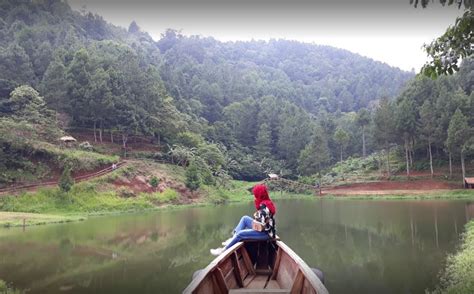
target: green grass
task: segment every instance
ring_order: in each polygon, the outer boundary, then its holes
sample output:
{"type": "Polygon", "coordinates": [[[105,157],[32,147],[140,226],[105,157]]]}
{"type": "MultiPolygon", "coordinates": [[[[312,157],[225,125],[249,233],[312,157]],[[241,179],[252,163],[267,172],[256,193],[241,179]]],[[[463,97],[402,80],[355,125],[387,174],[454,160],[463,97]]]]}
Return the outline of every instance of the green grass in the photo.
{"type": "Polygon", "coordinates": [[[152,203],[157,204],[165,203],[174,201],[179,198],[179,193],[171,188],[167,188],[166,190],[161,193],[157,192],[149,194],[145,193],[140,194],[140,197],[152,203]]]}
{"type": "Polygon", "coordinates": [[[372,200],[389,200],[391,199],[396,200],[400,199],[401,200],[406,199],[406,200],[439,199],[447,200],[452,199],[474,199],[474,189],[459,189],[461,190],[441,191],[427,191],[422,194],[400,194],[378,195],[350,195],[338,196],[329,194],[325,194],[322,198],[331,199],[349,199],[372,200]]]}
{"type": "Polygon", "coordinates": [[[7,284],[6,282],[0,279],[0,293],[3,294],[19,294],[23,293],[22,291],[15,289],[14,289],[8,285],[7,284]]]}
{"type": "Polygon", "coordinates": [[[6,212],[0,212],[0,227],[30,226],[54,223],[60,223],[71,222],[75,221],[84,220],[86,217],[78,215],[72,216],[67,216],[47,214],[28,213],[6,212]]]}
{"type": "Polygon", "coordinates": [[[0,210],[5,211],[56,214],[89,214],[109,212],[125,211],[147,209],[154,207],[153,203],[141,197],[125,198],[119,197],[115,191],[97,191],[95,183],[82,183],[74,185],[70,192],[66,193],[61,192],[58,188],[49,188],[41,189],[35,193],[24,193],[19,196],[8,196],[0,198],[0,210]]]}
{"type": "Polygon", "coordinates": [[[462,244],[458,252],[448,257],[445,269],[441,276],[441,282],[437,289],[432,293],[443,293],[470,294],[474,293],[474,219],[465,226],[466,230],[463,236],[462,244]]]}

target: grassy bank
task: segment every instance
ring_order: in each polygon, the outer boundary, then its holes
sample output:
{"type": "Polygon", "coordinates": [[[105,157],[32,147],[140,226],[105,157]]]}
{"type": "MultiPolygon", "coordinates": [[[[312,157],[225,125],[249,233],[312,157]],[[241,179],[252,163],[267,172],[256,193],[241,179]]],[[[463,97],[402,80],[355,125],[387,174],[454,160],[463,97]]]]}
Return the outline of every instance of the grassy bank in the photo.
{"type": "Polygon", "coordinates": [[[439,294],[442,293],[470,294],[474,293],[474,220],[471,220],[466,226],[466,230],[463,236],[462,244],[458,252],[448,257],[446,267],[441,277],[441,281],[440,285],[433,293],[439,294]]]}
{"type": "Polygon", "coordinates": [[[20,294],[24,292],[17,290],[11,287],[4,281],[0,279],[0,293],[3,294],[20,294]]]}
{"type": "MultiPolygon", "coordinates": [[[[231,181],[222,187],[210,186],[203,186],[197,192],[191,193],[187,192],[183,195],[178,192],[183,185],[184,177],[184,170],[180,167],[141,161],[134,161],[125,167],[105,176],[89,181],[75,184],[68,193],[62,192],[57,188],[53,187],[40,189],[33,192],[27,192],[17,196],[0,196],[0,226],[22,226],[24,220],[26,225],[31,225],[72,221],[84,219],[88,216],[149,210],[166,207],[215,204],[246,202],[254,200],[249,190],[257,182],[231,181]],[[147,182],[152,176],[157,177],[161,183],[168,185],[161,193],[147,191],[139,189],[149,189],[147,182]]],[[[324,199],[398,200],[403,199],[474,199],[474,190],[454,190],[441,192],[429,191],[423,194],[409,195],[355,195],[345,196],[323,195],[324,199]]],[[[320,197],[313,194],[296,194],[271,190],[270,194],[273,199],[303,198],[310,199],[319,199],[320,197]]]]}
{"type": "Polygon", "coordinates": [[[329,199],[351,199],[358,200],[356,199],[365,200],[431,200],[440,199],[444,200],[465,199],[474,199],[474,189],[467,189],[463,190],[437,191],[436,190],[428,191],[422,193],[412,194],[396,194],[396,193],[388,195],[376,195],[372,194],[364,195],[337,195],[325,194],[322,198],[329,199]]]}

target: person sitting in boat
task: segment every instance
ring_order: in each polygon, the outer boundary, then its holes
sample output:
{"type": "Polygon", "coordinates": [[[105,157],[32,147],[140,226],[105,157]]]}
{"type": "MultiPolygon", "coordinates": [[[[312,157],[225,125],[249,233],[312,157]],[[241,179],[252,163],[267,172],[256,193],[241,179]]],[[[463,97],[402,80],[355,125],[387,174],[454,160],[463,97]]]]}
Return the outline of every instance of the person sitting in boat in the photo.
{"type": "Polygon", "coordinates": [[[230,238],[221,244],[226,247],[212,249],[210,250],[211,254],[217,256],[238,242],[245,240],[266,240],[270,238],[274,238],[276,233],[274,216],[276,213],[276,207],[270,198],[266,186],[262,184],[257,184],[252,190],[255,199],[254,200],[256,211],[254,214],[254,218],[247,216],[242,217],[233,232],[235,234],[230,238]]]}

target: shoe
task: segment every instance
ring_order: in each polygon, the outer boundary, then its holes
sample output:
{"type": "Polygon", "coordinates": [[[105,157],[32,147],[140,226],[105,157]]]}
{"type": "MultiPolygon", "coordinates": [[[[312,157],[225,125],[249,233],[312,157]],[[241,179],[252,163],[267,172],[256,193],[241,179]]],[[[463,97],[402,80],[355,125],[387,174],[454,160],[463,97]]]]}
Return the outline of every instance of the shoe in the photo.
{"type": "Polygon", "coordinates": [[[223,244],[222,245],[225,247],[226,246],[232,241],[233,237],[230,238],[225,241],[221,243],[223,244]]]}
{"type": "Polygon", "coordinates": [[[225,251],[225,248],[218,248],[214,249],[210,249],[210,253],[215,256],[219,256],[221,253],[225,251]]]}

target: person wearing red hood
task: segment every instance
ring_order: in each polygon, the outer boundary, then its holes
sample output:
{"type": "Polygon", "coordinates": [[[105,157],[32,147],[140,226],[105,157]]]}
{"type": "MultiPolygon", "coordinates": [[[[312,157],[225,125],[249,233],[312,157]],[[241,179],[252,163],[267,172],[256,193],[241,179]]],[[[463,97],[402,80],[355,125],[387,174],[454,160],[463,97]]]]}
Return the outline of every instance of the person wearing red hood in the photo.
{"type": "Polygon", "coordinates": [[[211,254],[217,256],[238,242],[249,239],[256,240],[264,240],[275,237],[275,222],[273,217],[276,213],[276,207],[269,197],[268,191],[266,186],[262,184],[258,184],[253,187],[252,191],[255,199],[254,200],[255,207],[257,211],[254,214],[254,218],[247,216],[243,216],[234,230],[234,235],[226,241],[221,244],[226,247],[213,249],[210,250],[211,254]],[[264,225],[257,230],[252,226],[256,220],[264,225]]]}

